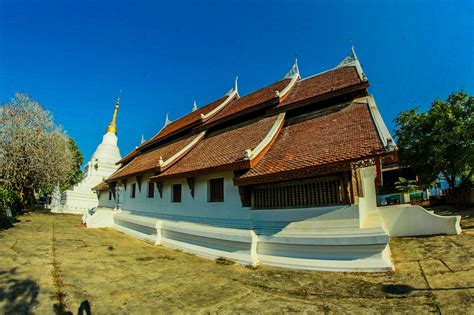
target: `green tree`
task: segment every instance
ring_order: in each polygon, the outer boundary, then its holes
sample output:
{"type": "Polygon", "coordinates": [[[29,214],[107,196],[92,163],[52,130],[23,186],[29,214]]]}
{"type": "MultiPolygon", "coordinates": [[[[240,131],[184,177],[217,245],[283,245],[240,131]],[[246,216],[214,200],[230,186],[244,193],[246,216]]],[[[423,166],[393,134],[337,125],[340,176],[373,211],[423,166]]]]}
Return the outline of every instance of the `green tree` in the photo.
{"type": "Polygon", "coordinates": [[[395,188],[401,192],[406,193],[410,193],[415,192],[418,188],[416,184],[416,181],[414,180],[407,179],[403,177],[399,177],[398,181],[396,182],[395,183],[395,188]]]}
{"type": "Polygon", "coordinates": [[[426,186],[432,184],[440,174],[447,180],[450,186],[454,188],[455,178],[461,178],[461,185],[472,185],[472,180],[474,168],[474,98],[462,91],[452,93],[445,102],[439,99],[434,101],[427,112],[420,113],[418,108],[408,110],[399,114],[395,119],[396,127],[395,133],[398,139],[399,156],[401,165],[413,168],[419,177],[419,183],[426,186]]]}
{"type": "Polygon", "coordinates": [[[9,208],[12,214],[17,213],[21,206],[21,202],[19,197],[13,192],[0,187],[0,229],[7,226],[11,225],[11,219],[7,215],[7,209],[9,208]]]}
{"type": "Polygon", "coordinates": [[[72,154],[72,156],[74,163],[73,167],[67,175],[66,179],[61,187],[62,192],[63,191],[78,183],[82,180],[83,176],[83,171],[82,173],[81,167],[84,161],[84,158],[76,143],[73,139],[69,137],[67,141],[68,141],[69,150],[72,154]]]}

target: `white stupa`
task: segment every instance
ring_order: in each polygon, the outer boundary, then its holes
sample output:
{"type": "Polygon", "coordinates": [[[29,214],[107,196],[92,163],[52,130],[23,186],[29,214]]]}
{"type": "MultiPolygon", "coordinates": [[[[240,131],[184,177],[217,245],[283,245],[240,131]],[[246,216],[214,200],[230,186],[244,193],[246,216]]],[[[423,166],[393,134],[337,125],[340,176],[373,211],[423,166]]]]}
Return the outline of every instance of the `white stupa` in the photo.
{"type": "Polygon", "coordinates": [[[118,167],[116,164],[121,158],[119,147],[117,145],[118,139],[116,134],[117,130],[116,121],[118,110],[120,103],[120,95],[116,103],[112,119],[103,137],[102,141],[97,148],[85,167],[84,178],[70,190],[63,192],[61,200],[61,206],[52,208],[52,212],[71,213],[83,214],[82,213],[98,205],[98,198],[95,192],[92,191],[92,188],[116,171],[118,167]]]}

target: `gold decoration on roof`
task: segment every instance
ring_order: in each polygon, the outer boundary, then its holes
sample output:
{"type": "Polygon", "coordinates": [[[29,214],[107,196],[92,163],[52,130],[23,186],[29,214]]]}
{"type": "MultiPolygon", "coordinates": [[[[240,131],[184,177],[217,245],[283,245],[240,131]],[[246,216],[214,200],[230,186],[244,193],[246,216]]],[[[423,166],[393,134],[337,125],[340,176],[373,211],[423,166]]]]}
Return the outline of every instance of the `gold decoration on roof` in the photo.
{"type": "Polygon", "coordinates": [[[117,128],[116,121],[118,110],[120,103],[120,93],[119,95],[116,102],[112,119],[107,128],[107,132],[117,133],[117,128]]]}

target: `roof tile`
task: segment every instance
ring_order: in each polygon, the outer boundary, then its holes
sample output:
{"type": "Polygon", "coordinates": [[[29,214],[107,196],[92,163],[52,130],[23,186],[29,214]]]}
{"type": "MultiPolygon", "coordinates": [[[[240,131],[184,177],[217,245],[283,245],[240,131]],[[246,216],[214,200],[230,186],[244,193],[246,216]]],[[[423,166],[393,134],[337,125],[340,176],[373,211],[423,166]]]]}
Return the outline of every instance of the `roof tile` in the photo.
{"type": "Polygon", "coordinates": [[[336,112],[322,116],[301,121],[288,122],[288,125],[283,128],[274,144],[262,159],[255,166],[237,179],[238,184],[249,183],[257,178],[283,172],[303,169],[307,167],[313,167],[348,160],[366,157],[382,150],[383,146],[381,142],[367,105],[358,103],[352,104],[336,112]]]}
{"type": "Polygon", "coordinates": [[[283,90],[287,86],[291,80],[289,79],[284,79],[271,85],[251,93],[243,97],[234,100],[221,111],[213,117],[206,122],[206,124],[211,124],[217,121],[224,120],[240,112],[244,111],[249,110],[253,107],[267,102],[277,97],[274,92],[283,90]]]}
{"type": "Polygon", "coordinates": [[[284,107],[290,104],[315,97],[360,83],[361,81],[355,67],[351,66],[347,67],[343,67],[334,69],[321,74],[306,78],[297,82],[295,86],[286,98],[276,107],[279,108],[284,107]]]}
{"type": "Polygon", "coordinates": [[[118,170],[106,180],[109,182],[128,176],[143,172],[150,171],[158,167],[159,163],[160,157],[165,161],[172,156],[177,153],[192,141],[195,137],[190,136],[164,145],[157,148],[149,152],[144,153],[138,156],[129,163],[123,167],[118,170]]]}
{"type": "Polygon", "coordinates": [[[212,111],[226,100],[228,97],[227,95],[223,97],[184,116],[175,121],[172,122],[166,126],[156,135],[146,143],[151,143],[163,138],[200,120],[201,114],[206,114],[212,111]]]}
{"type": "Polygon", "coordinates": [[[208,135],[202,140],[185,156],[170,168],[157,177],[168,177],[191,172],[198,172],[207,169],[228,166],[243,161],[244,154],[246,149],[253,149],[263,140],[277,119],[277,115],[271,117],[265,118],[251,123],[243,124],[222,130],[218,132],[208,135]]]}

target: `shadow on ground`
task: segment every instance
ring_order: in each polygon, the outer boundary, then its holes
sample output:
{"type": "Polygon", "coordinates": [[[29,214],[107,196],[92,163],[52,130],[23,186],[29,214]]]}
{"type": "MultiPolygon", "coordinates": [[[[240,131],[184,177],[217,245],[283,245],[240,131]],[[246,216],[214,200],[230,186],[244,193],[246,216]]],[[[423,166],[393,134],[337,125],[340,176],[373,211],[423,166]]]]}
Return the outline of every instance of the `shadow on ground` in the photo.
{"type": "Polygon", "coordinates": [[[29,279],[19,279],[15,268],[8,270],[0,270],[0,303],[5,305],[5,314],[33,314],[33,309],[38,303],[38,299],[39,287],[36,282],[29,279]]]}
{"type": "Polygon", "coordinates": [[[461,227],[464,231],[464,229],[470,229],[474,228],[474,207],[470,206],[462,207],[456,207],[448,205],[440,205],[442,206],[427,207],[428,210],[434,210],[437,215],[445,216],[456,215],[460,215],[462,219],[461,220],[461,227]]]}

